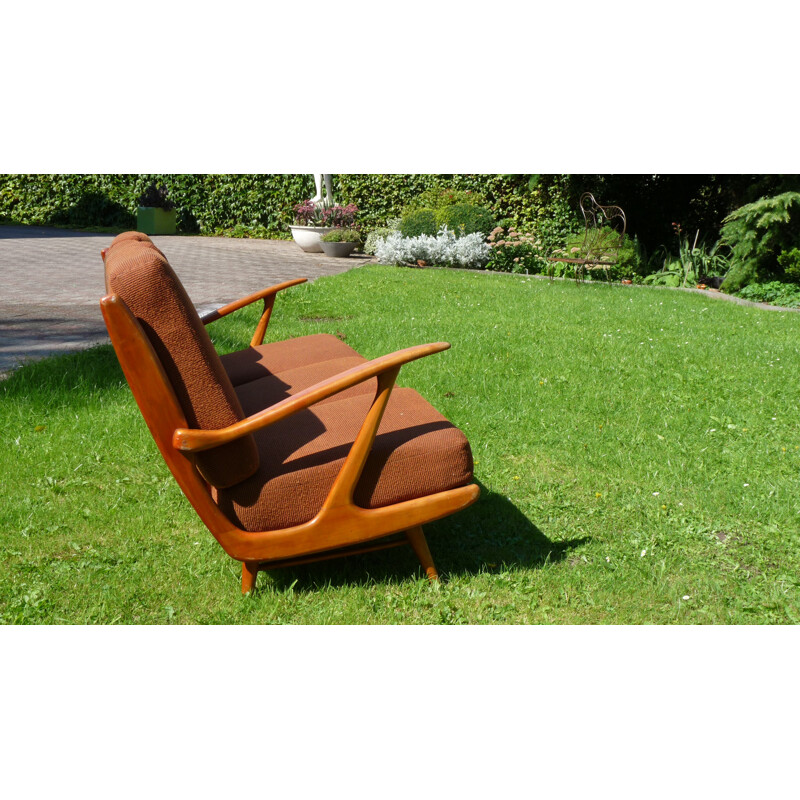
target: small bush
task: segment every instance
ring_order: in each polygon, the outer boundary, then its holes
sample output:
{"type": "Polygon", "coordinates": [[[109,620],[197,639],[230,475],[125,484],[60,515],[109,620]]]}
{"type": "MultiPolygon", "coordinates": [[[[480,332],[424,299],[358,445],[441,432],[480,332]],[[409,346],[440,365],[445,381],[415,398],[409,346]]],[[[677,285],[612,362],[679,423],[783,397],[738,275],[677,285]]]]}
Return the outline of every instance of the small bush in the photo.
{"type": "Polygon", "coordinates": [[[498,226],[491,231],[488,237],[488,242],[491,249],[491,257],[485,269],[492,271],[534,274],[543,272],[547,262],[543,257],[540,243],[530,234],[522,234],[515,230],[511,220],[503,220],[510,225],[498,226]]]}
{"type": "Polygon", "coordinates": [[[783,269],[786,280],[796,284],[800,284],[800,251],[797,247],[787,251],[782,251],[778,257],[778,263],[783,269]]]}
{"type": "Polygon", "coordinates": [[[734,294],[740,293],[744,288],[752,283],[756,283],[759,277],[756,262],[752,260],[737,262],[731,267],[720,288],[723,292],[734,294]]]}
{"type": "Polygon", "coordinates": [[[367,236],[364,247],[364,252],[370,255],[374,255],[379,241],[386,238],[394,232],[393,228],[386,227],[384,228],[377,228],[371,231],[367,236]]]}
{"type": "MultiPolygon", "coordinates": [[[[725,245],[718,241],[709,247],[705,241],[699,240],[699,230],[692,243],[683,233],[679,224],[672,224],[678,238],[678,253],[675,257],[667,248],[662,246],[663,266],[658,272],[647,275],[644,279],[644,284],[691,287],[699,283],[712,283],[716,288],[722,281],[722,277],[730,273],[730,257],[724,253],[725,245]]],[[[648,262],[644,259],[643,268],[647,268],[648,262]]]]}
{"type": "Polygon", "coordinates": [[[789,284],[779,281],[772,281],[765,283],[752,283],[745,287],[738,293],[739,297],[755,302],[769,303],[786,307],[800,307],[800,287],[794,284],[789,284]]]}
{"type": "Polygon", "coordinates": [[[400,233],[405,237],[411,238],[423,235],[434,236],[438,229],[435,212],[431,209],[427,208],[423,208],[404,212],[401,220],[400,229],[400,233]]]}
{"type": "Polygon", "coordinates": [[[439,226],[445,225],[458,236],[479,233],[485,236],[495,227],[494,215],[486,208],[476,205],[459,203],[441,208],[436,214],[436,220],[439,226]]]}
{"type": "Polygon", "coordinates": [[[352,242],[361,243],[361,238],[357,230],[350,228],[337,228],[321,236],[321,240],[327,242],[352,242]]]}

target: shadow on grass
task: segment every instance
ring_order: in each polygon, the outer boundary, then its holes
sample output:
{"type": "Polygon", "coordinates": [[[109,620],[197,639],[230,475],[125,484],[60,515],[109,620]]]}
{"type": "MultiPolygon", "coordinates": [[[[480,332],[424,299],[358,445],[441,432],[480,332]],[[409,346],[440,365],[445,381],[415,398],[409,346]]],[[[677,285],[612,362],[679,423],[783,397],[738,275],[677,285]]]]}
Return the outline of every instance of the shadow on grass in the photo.
{"type": "Polygon", "coordinates": [[[79,392],[88,389],[92,391],[114,389],[127,385],[112,345],[100,345],[72,353],[52,356],[26,364],[12,371],[5,380],[0,381],[0,395],[10,399],[23,399],[29,402],[40,401],[44,403],[50,402],[56,397],[63,398],[71,392],[79,392]]]}
{"type": "MultiPolygon", "coordinates": [[[[545,565],[562,561],[570,551],[590,541],[589,536],[562,541],[552,541],[505,496],[491,491],[478,481],[481,488],[481,496],[475,505],[443,520],[424,526],[431,552],[444,581],[455,576],[465,576],[517,567],[537,569],[545,565]]],[[[268,579],[277,590],[285,589],[295,582],[294,591],[313,591],[322,586],[366,585],[372,583],[394,583],[421,576],[421,567],[411,548],[403,546],[389,550],[268,572],[268,579]]]]}

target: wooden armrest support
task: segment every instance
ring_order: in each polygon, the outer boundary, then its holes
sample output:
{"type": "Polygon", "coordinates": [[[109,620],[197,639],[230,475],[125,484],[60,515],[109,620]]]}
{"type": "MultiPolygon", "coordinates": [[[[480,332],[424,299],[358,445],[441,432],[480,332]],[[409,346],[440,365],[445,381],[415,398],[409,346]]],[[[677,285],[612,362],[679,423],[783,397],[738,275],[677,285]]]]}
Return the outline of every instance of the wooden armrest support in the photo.
{"type": "Polygon", "coordinates": [[[397,372],[402,365],[420,358],[449,349],[449,343],[441,342],[411,347],[372,360],[352,368],[312,386],[232,425],[219,430],[176,429],[173,435],[173,446],[184,453],[198,452],[222,445],[263,428],[342,391],[372,378],[392,371],[397,372]]]}
{"type": "Polygon", "coordinates": [[[287,288],[306,282],[307,278],[299,278],[280,283],[232,302],[202,316],[201,320],[204,324],[208,324],[244,307],[260,300],[266,300],[275,296],[280,291],[287,288]]]}

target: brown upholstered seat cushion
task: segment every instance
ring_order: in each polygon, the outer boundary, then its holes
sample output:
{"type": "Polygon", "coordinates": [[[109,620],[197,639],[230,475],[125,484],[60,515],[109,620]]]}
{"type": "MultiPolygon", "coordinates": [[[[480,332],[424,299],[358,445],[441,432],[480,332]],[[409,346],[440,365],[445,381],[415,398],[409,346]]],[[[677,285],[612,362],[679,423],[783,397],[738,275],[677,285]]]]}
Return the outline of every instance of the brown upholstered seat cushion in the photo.
{"type": "Polygon", "coordinates": [[[221,360],[233,385],[236,386],[283,371],[339,358],[352,357],[361,357],[358,353],[333,335],[327,334],[315,334],[282,341],[270,343],[249,348],[222,356],[221,360]]]}
{"type": "MultiPolygon", "coordinates": [[[[237,525],[251,531],[280,529],[308,521],[318,512],[339,471],[362,424],[373,398],[372,392],[316,405],[259,431],[255,436],[260,456],[260,466],[255,474],[235,486],[213,491],[214,497],[223,512],[237,525]]],[[[472,456],[466,437],[412,389],[396,388],[392,394],[355,494],[355,503],[366,508],[380,507],[465,485],[472,479],[472,456]]]]}
{"type": "MultiPolygon", "coordinates": [[[[250,415],[289,397],[300,391],[366,362],[363,357],[355,355],[351,357],[334,359],[287,370],[236,386],[234,386],[245,414],[250,415]]],[[[377,379],[372,378],[320,402],[325,403],[360,394],[369,394],[374,396],[377,389],[377,379]]]]}
{"type": "MultiPolygon", "coordinates": [[[[112,244],[105,255],[106,283],[109,291],[122,299],[136,318],[149,339],[165,371],[188,423],[191,428],[216,429],[228,426],[245,418],[239,400],[209,337],[180,281],[161,252],[147,239],[121,235],[112,244]]],[[[203,477],[215,487],[230,486],[252,475],[258,469],[258,451],[252,436],[247,436],[229,444],[197,454],[195,463],[203,477]]]]}

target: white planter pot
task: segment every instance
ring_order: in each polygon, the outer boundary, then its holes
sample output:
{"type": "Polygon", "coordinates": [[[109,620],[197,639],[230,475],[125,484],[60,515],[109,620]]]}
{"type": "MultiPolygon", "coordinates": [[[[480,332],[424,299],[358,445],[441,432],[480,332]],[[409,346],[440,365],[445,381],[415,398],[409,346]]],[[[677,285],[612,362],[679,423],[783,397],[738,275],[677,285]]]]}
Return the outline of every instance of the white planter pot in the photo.
{"type": "Polygon", "coordinates": [[[321,236],[331,231],[332,227],[320,227],[289,225],[294,241],[306,252],[311,252],[322,253],[322,248],[320,242],[321,236]]]}

